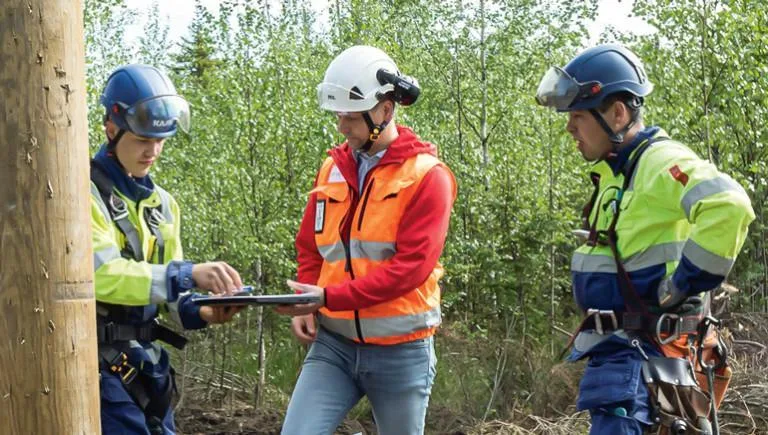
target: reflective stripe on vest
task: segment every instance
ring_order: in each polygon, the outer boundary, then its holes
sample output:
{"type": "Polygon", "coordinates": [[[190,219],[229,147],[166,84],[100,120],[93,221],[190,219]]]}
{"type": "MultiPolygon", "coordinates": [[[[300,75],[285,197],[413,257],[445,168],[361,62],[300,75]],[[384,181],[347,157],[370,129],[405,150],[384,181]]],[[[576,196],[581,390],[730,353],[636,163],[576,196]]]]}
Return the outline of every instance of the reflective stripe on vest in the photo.
{"type": "MultiPolygon", "coordinates": [[[[356,259],[369,259],[375,261],[383,261],[389,259],[396,253],[395,244],[391,242],[368,242],[354,239],[350,241],[350,257],[356,259]]],[[[338,242],[332,245],[318,246],[318,250],[321,256],[328,262],[341,261],[345,259],[345,252],[343,242],[338,242]]]]}
{"type": "MultiPolygon", "coordinates": [[[[366,341],[370,342],[372,338],[380,338],[415,333],[427,327],[435,327],[439,325],[441,321],[441,311],[439,305],[426,312],[409,315],[405,315],[380,318],[360,318],[359,321],[361,331],[364,336],[366,341]]],[[[323,327],[347,337],[357,337],[357,332],[355,319],[332,318],[325,316],[319,316],[319,322],[323,327]]]]}

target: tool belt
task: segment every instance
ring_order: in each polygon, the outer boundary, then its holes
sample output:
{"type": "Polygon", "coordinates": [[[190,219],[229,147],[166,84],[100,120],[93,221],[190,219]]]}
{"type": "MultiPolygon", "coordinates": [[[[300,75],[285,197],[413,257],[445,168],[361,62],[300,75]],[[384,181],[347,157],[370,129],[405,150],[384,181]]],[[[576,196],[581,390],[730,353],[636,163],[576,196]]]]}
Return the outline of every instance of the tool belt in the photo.
{"type": "Polygon", "coordinates": [[[164,342],[180,350],[184,348],[188,340],[183,336],[170,329],[160,324],[156,321],[152,321],[142,325],[121,324],[103,321],[100,318],[97,323],[97,336],[99,345],[110,345],[116,343],[134,340],[142,342],[148,342],[159,340],[164,342]]]}
{"type": "Polygon", "coordinates": [[[589,309],[586,316],[577,329],[576,333],[583,330],[592,329],[601,335],[621,329],[630,332],[640,332],[656,339],[662,345],[666,344],[688,334],[695,334],[702,317],[701,315],[685,315],[673,313],[663,313],[659,315],[627,312],[616,313],[612,310],[605,310],[589,309]]]}

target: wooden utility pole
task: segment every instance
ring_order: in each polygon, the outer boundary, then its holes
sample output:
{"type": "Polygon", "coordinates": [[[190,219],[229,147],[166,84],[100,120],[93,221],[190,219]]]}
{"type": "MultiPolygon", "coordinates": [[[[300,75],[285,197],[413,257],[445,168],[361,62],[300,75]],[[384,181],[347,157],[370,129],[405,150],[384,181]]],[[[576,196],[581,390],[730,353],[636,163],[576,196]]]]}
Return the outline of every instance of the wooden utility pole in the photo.
{"type": "Polygon", "coordinates": [[[89,201],[87,124],[82,0],[1,0],[0,5],[0,432],[4,434],[100,434],[97,353],[89,201]]]}

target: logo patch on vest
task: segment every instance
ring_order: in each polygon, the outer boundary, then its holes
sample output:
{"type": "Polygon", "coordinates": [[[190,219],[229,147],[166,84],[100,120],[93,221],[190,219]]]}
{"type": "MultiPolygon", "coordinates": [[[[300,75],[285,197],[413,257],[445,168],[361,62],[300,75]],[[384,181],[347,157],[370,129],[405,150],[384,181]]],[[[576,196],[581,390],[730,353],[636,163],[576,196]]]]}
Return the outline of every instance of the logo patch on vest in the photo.
{"type": "Polygon", "coordinates": [[[328,183],[333,183],[344,182],[346,181],[342,175],[339,169],[335,164],[332,168],[331,172],[328,179],[328,183]]]}
{"type": "Polygon", "coordinates": [[[326,200],[319,200],[316,202],[315,219],[315,225],[314,227],[315,233],[320,233],[323,231],[325,218],[325,210],[326,200]]]}
{"type": "Polygon", "coordinates": [[[669,171],[673,178],[678,181],[684,186],[686,186],[689,179],[688,175],[681,170],[677,164],[669,169],[669,171]]]}

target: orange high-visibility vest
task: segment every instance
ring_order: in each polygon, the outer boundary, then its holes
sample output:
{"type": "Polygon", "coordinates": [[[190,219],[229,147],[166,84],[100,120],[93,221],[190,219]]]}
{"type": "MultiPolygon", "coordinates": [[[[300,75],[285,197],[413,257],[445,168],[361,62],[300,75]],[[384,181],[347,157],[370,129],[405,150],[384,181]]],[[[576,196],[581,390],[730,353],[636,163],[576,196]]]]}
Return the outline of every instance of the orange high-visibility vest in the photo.
{"type": "MultiPolygon", "coordinates": [[[[418,189],[425,175],[436,165],[443,165],[434,155],[418,154],[407,159],[401,164],[389,164],[371,169],[355,210],[348,210],[352,207],[351,189],[331,158],[327,158],[319,172],[316,187],[312,192],[316,194],[315,240],[319,252],[324,259],[317,285],[322,287],[364,277],[377,268],[386,266],[397,251],[396,239],[399,223],[411,199],[418,189]],[[352,220],[348,244],[344,243],[341,234],[342,222],[349,211],[352,220]]],[[[324,307],[318,312],[319,324],[327,329],[357,342],[385,345],[398,344],[432,336],[441,322],[439,279],[443,276],[443,266],[438,262],[426,280],[416,288],[398,298],[360,310],[332,311],[324,307]]]]}

